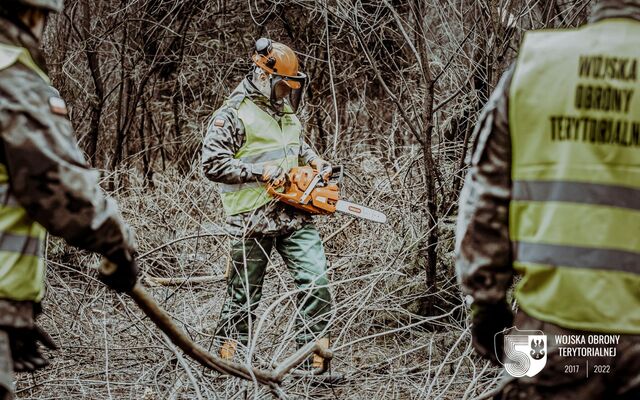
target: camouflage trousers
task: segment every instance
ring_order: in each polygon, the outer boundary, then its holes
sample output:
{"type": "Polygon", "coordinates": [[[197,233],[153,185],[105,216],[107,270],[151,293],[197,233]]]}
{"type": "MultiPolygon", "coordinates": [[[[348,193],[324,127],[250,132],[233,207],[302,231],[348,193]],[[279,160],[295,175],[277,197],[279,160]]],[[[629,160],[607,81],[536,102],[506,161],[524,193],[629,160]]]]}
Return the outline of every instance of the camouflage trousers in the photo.
{"type": "Polygon", "coordinates": [[[12,366],[13,362],[11,355],[9,337],[5,331],[0,329],[0,400],[9,400],[13,399],[13,370],[12,366]]]}
{"type": "Polygon", "coordinates": [[[555,335],[575,335],[585,337],[592,335],[602,335],[601,333],[580,331],[563,328],[548,322],[538,320],[521,311],[516,315],[515,324],[519,330],[541,330],[547,335],[547,364],[535,377],[524,377],[516,379],[506,375],[504,385],[499,394],[494,397],[495,400],[512,400],[516,399],[537,400],[619,399],[623,400],[640,399],[640,335],[621,335],[617,344],[613,345],[616,349],[616,356],[568,356],[566,352],[560,353],[559,347],[570,348],[589,346],[588,344],[574,344],[568,345],[556,344],[555,335]]]}
{"type": "Polygon", "coordinates": [[[13,362],[10,345],[10,339],[8,333],[2,327],[17,328],[33,328],[35,321],[35,315],[41,311],[40,305],[30,301],[15,301],[4,299],[0,299],[0,400],[8,400],[13,399],[13,362]]]}
{"type": "Polygon", "coordinates": [[[318,339],[327,327],[331,309],[331,299],[326,272],[326,259],[321,239],[315,227],[309,224],[289,235],[270,237],[243,239],[232,244],[231,253],[231,263],[227,279],[228,285],[226,302],[223,307],[216,337],[236,339],[246,346],[248,342],[251,329],[257,322],[254,313],[261,299],[263,283],[271,252],[274,246],[282,257],[298,289],[295,325],[297,342],[302,344],[318,339]]]}

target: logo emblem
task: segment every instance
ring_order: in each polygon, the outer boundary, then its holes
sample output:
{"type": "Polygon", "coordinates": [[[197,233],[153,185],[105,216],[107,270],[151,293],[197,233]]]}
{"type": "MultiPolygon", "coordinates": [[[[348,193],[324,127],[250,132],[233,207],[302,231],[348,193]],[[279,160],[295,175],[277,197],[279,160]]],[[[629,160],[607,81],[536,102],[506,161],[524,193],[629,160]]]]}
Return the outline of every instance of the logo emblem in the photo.
{"type": "MultiPolygon", "coordinates": [[[[535,376],[545,367],[547,359],[547,336],[541,331],[521,331],[516,328],[504,332],[504,347],[505,359],[503,364],[507,373],[514,377],[519,378],[524,376],[531,377],[535,376]]],[[[500,359],[500,354],[497,358],[500,359]]],[[[498,336],[499,332],[494,339],[498,336]]]]}

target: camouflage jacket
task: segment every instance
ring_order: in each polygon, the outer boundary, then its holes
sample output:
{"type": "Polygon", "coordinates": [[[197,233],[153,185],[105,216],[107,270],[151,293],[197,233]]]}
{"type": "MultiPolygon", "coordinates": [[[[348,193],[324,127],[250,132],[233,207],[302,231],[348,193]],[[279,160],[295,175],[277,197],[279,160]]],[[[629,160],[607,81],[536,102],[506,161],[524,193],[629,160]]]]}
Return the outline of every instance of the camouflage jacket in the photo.
{"type": "MultiPolygon", "coordinates": [[[[31,69],[18,62],[0,72],[0,163],[6,165],[9,174],[10,192],[33,220],[45,227],[51,234],[62,237],[71,245],[101,254],[113,260],[129,259],[134,250],[128,228],[123,222],[114,200],[105,196],[99,185],[99,172],[90,169],[75,140],[71,124],[66,114],[66,108],[58,93],[31,69]]],[[[5,19],[0,18],[0,43],[26,48],[43,70],[42,57],[38,44],[33,37],[5,19]]]]}
{"type": "MultiPolygon", "coordinates": [[[[237,109],[243,99],[247,98],[278,121],[280,116],[271,106],[269,101],[253,84],[247,76],[236,88],[225,103],[213,116],[209,124],[203,146],[202,163],[205,176],[211,181],[228,184],[246,183],[255,181],[257,177],[252,174],[252,165],[234,157],[245,141],[245,132],[243,124],[237,115],[237,109]],[[213,121],[223,121],[223,124],[217,123],[213,121]]],[[[253,211],[226,217],[226,228],[229,234],[239,237],[272,236],[287,234],[299,229],[312,221],[311,215],[274,201],[253,211]]],[[[304,166],[319,156],[301,139],[301,148],[299,156],[299,163],[304,166]]]]}
{"type": "MultiPolygon", "coordinates": [[[[460,197],[460,204],[456,240],[456,271],[464,292],[472,296],[475,302],[484,303],[494,303],[504,300],[511,284],[514,274],[509,236],[509,205],[511,198],[511,142],[508,113],[509,92],[514,70],[513,65],[504,74],[484,109],[473,134],[473,147],[469,161],[470,167],[460,197]]],[[[637,0],[603,0],[595,5],[589,21],[596,22],[605,18],[633,18],[640,21],[640,5],[637,0]]]]}

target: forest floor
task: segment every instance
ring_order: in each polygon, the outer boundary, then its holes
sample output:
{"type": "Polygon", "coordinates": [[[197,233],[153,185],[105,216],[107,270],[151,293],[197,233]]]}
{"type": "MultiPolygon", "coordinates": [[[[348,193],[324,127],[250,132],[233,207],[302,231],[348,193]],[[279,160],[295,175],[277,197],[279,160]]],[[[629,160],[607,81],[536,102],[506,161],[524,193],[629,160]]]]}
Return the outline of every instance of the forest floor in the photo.
{"type": "MultiPolygon", "coordinates": [[[[442,220],[438,288],[425,289],[423,272],[416,268],[413,224],[418,223],[407,209],[398,209],[390,199],[400,195],[389,185],[378,197],[352,189],[345,197],[384,211],[390,220],[385,226],[337,215],[315,219],[325,243],[335,310],[330,332],[334,357],[330,373],[342,375],[343,380],[334,386],[321,385],[315,378],[289,376],[281,387],[289,398],[340,399],[472,399],[495,388],[500,371],[472,353],[466,313],[453,272],[453,218],[442,220]],[[418,315],[419,305],[431,296],[438,311],[430,316],[418,315]]],[[[56,340],[61,349],[51,353],[52,365],[42,372],[18,375],[17,391],[19,399],[267,399],[273,397],[266,388],[206,370],[183,355],[147,320],[129,297],[111,292],[94,279],[99,258],[70,248],[54,238],[48,244],[47,294],[40,323],[56,340]]],[[[154,176],[155,188],[144,187],[137,179],[127,179],[115,195],[121,202],[121,212],[135,230],[139,248],[142,283],[183,329],[199,344],[210,349],[226,291],[224,275],[227,263],[228,239],[218,233],[223,219],[215,186],[201,177],[196,167],[188,177],[172,173],[154,176]],[[158,278],[174,278],[160,285],[158,278]]],[[[253,355],[242,360],[263,368],[275,366],[295,350],[295,338],[291,328],[293,324],[294,285],[279,256],[274,252],[265,282],[263,300],[258,311],[261,325],[253,355]]],[[[379,187],[386,182],[366,182],[379,187]]]]}

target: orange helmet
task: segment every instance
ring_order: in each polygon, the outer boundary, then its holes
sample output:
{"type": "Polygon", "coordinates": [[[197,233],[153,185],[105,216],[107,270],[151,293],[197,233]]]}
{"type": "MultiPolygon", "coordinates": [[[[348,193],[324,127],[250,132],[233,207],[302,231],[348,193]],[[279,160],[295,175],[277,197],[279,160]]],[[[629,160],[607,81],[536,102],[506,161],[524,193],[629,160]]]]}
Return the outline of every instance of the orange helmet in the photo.
{"type": "Polygon", "coordinates": [[[292,89],[300,89],[306,78],[305,74],[299,72],[299,64],[297,56],[291,48],[279,42],[273,42],[269,39],[265,38],[260,38],[256,43],[256,50],[252,58],[255,64],[270,74],[280,77],[284,82],[288,86],[292,89]]]}

